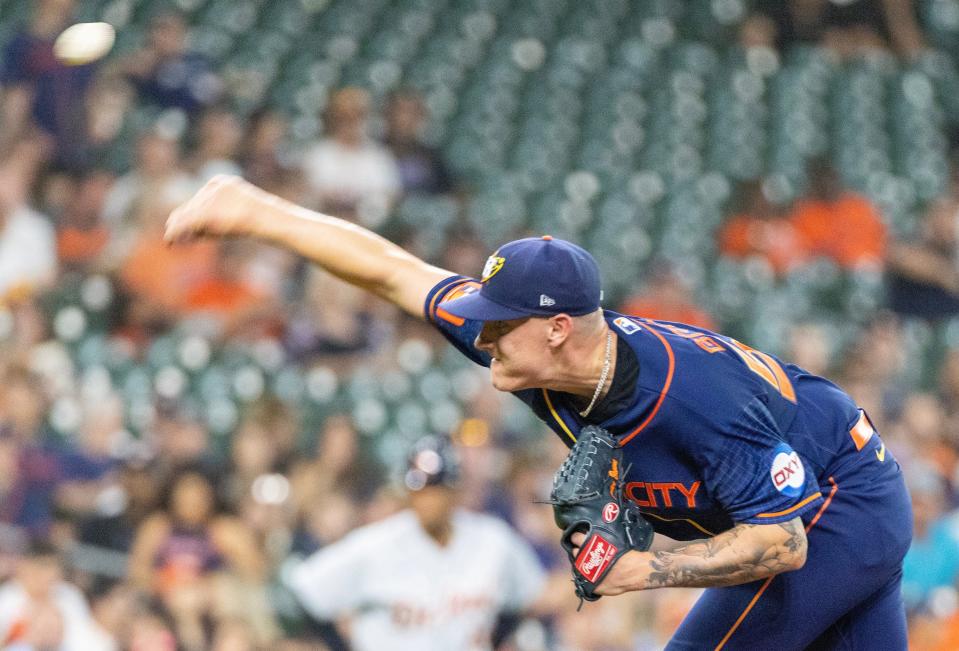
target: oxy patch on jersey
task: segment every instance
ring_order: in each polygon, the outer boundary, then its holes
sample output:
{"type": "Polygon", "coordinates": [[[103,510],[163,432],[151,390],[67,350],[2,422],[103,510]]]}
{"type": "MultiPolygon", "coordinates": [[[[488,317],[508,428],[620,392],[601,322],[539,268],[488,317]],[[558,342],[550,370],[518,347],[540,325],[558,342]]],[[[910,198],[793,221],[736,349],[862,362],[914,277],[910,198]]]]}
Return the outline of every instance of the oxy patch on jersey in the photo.
{"type": "Polygon", "coordinates": [[[774,450],[774,455],[770,470],[770,477],[777,491],[791,497],[800,496],[805,483],[805,472],[803,464],[798,454],[787,443],[780,443],[774,450]]]}

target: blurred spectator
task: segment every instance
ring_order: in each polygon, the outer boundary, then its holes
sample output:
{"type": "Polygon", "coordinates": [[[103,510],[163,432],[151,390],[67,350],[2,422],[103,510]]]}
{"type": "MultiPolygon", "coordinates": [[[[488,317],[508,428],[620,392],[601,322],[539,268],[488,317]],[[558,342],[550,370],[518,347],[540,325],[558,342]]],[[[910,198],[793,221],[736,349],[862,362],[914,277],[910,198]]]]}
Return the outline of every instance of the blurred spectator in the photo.
{"type": "Polygon", "coordinates": [[[182,315],[187,297],[215,274],[218,245],[211,241],[201,241],[182,247],[169,247],[163,239],[163,224],[174,204],[151,197],[144,197],[144,203],[141,207],[137,228],[129,231],[133,238],[120,270],[122,284],[130,296],[127,315],[128,325],[134,330],[152,332],[167,326],[175,319],[182,315]]]}
{"type": "Polygon", "coordinates": [[[111,147],[121,133],[135,97],[135,91],[129,83],[115,75],[105,74],[98,76],[87,95],[86,108],[87,121],[86,126],[89,145],[91,152],[91,163],[81,172],[87,172],[92,165],[115,171],[121,169],[127,162],[128,148],[111,147]]]}
{"type": "Polygon", "coordinates": [[[44,432],[45,418],[48,405],[39,377],[32,373],[26,367],[12,366],[6,369],[0,387],[0,438],[10,439],[19,444],[32,445],[42,439],[44,432]]]}
{"type": "Polygon", "coordinates": [[[55,39],[70,23],[75,4],[74,0],[37,0],[30,24],[13,35],[4,51],[0,79],[3,89],[0,119],[0,151],[28,133],[31,126],[39,128],[51,141],[53,162],[61,169],[79,170],[88,162],[85,98],[94,76],[95,65],[67,65],[56,58],[53,49],[55,39]]]}
{"type": "Polygon", "coordinates": [[[453,189],[453,184],[448,170],[439,151],[422,143],[422,132],[428,115],[426,106],[419,94],[410,90],[393,92],[388,101],[385,112],[386,130],[385,143],[392,153],[397,165],[403,192],[408,194],[413,193],[437,194],[450,193],[453,189]]]}
{"type": "Polygon", "coordinates": [[[304,456],[296,461],[291,470],[291,478],[297,509],[303,515],[321,496],[334,492],[344,493],[354,498],[368,499],[380,485],[380,471],[370,460],[368,455],[361,454],[359,436],[354,424],[348,415],[338,414],[326,418],[316,444],[315,451],[312,456],[304,456]]]}
{"type": "Polygon", "coordinates": [[[488,253],[488,246],[472,233],[468,232],[458,232],[451,234],[443,251],[442,267],[456,273],[466,276],[472,276],[482,269],[488,253]]]}
{"type": "Polygon", "coordinates": [[[130,551],[135,533],[139,525],[156,507],[161,484],[144,462],[127,461],[117,472],[121,499],[114,509],[97,511],[92,516],[78,520],[77,539],[79,543],[92,546],[125,553],[130,551]]]}
{"type": "Polygon", "coordinates": [[[309,555],[338,541],[360,523],[358,503],[350,496],[336,488],[325,493],[314,495],[312,501],[301,504],[299,515],[291,544],[291,553],[309,555]]]}
{"type": "Polygon", "coordinates": [[[567,453],[566,448],[557,441],[551,441],[544,446],[531,446],[527,449],[518,450],[511,456],[510,474],[505,477],[508,503],[500,506],[506,518],[532,547],[540,562],[550,573],[548,581],[551,588],[543,592],[543,602],[549,604],[547,610],[560,610],[575,602],[566,588],[568,581],[568,560],[561,547],[556,544],[556,526],[551,509],[540,508],[550,493],[553,463],[542,463],[544,455],[548,455],[549,461],[561,464],[567,453]]]}
{"type": "Polygon", "coordinates": [[[180,651],[181,647],[173,631],[173,627],[162,614],[151,610],[148,610],[137,615],[131,622],[128,647],[130,651],[180,651]]]}
{"type": "MultiPolygon", "coordinates": [[[[265,576],[264,560],[249,531],[239,520],[219,510],[213,484],[206,476],[194,469],[186,468],[172,478],[160,510],[146,519],[138,529],[130,555],[129,574],[134,585],[159,597],[174,619],[178,637],[190,648],[203,649],[209,644],[207,632],[210,623],[227,614],[246,610],[262,596],[262,582],[265,576]]],[[[271,633],[270,613],[265,603],[256,603],[265,610],[254,621],[263,636],[271,633]]]]}
{"type": "Polygon", "coordinates": [[[312,204],[325,212],[339,216],[358,218],[365,223],[376,224],[383,220],[402,188],[399,170],[390,151],[370,138],[368,127],[370,100],[368,93],[360,88],[351,87],[338,90],[330,98],[325,115],[326,137],[312,145],[305,153],[302,162],[302,170],[310,192],[313,196],[312,204]]]}
{"type": "Polygon", "coordinates": [[[950,413],[954,415],[959,413],[959,347],[954,346],[946,351],[944,360],[940,369],[939,388],[943,399],[950,413]]]}
{"type": "Polygon", "coordinates": [[[715,325],[711,316],[697,305],[687,282],[683,280],[672,265],[663,261],[656,262],[648,275],[647,285],[643,291],[628,297],[618,311],[622,313],[661,321],[675,321],[706,329],[714,329],[715,325]]]}
{"type": "Polygon", "coordinates": [[[158,203],[174,206],[188,196],[196,187],[196,181],[181,168],[180,145],[176,136],[155,127],[139,135],[136,145],[136,156],[133,169],[115,182],[105,200],[103,211],[103,218],[112,230],[123,232],[135,226],[140,226],[141,216],[145,206],[158,203]]]}
{"type": "Polygon", "coordinates": [[[900,56],[910,58],[915,56],[925,47],[917,18],[915,4],[898,0],[791,0],[787,2],[780,0],[759,0],[752,4],[756,12],[744,22],[748,25],[760,16],[774,23],[777,47],[784,49],[794,44],[819,42],[845,57],[865,54],[873,50],[892,47],[900,56]]]}
{"type": "Polygon", "coordinates": [[[242,175],[242,170],[238,163],[240,146],[243,136],[242,124],[236,114],[224,106],[215,106],[205,110],[199,117],[196,130],[197,142],[191,158],[191,167],[198,182],[203,183],[219,174],[242,175]]]}
{"type": "Polygon", "coordinates": [[[210,647],[211,651],[256,651],[263,648],[258,644],[255,630],[244,620],[238,618],[222,619],[216,627],[210,647]]]}
{"type": "Polygon", "coordinates": [[[61,264],[66,268],[75,270],[88,268],[94,265],[105,250],[110,240],[110,230],[101,218],[104,204],[114,180],[113,176],[108,173],[94,170],[80,178],[73,187],[69,202],[65,207],[58,225],[57,234],[57,256],[61,264]]]}
{"type": "Polygon", "coordinates": [[[211,273],[185,289],[186,293],[183,299],[183,313],[189,316],[201,316],[214,326],[217,334],[239,338],[248,333],[251,327],[258,332],[262,332],[272,323],[278,312],[278,303],[248,280],[246,272],[250,251],[243,243],[227,242],[217,246],[211,273]]]}
{"type": "Polygon", "coordinates": [[[187,46],[188,26],[184,16],[175,12],[165,12],[155,17],[151,22],[146,44],[139,50],[125,57],[120,64],[120,69],[136,87],[141,101],[163,108],[173,108],[182,110],[188,114],[194,114],[218,100],[222,92],[222,82],[214,72],[210,63],[203,55],[189,51],[187,46]]]}
{"type": "Polygon", "coordinates": [[[122,583],[104,583],[92,591],[90,607],[93,616],[91,637],[95,642],[95,648],[105,651],[119,651],[126,648],[131,621],[135,614],[137,606],[137,598],[132,589],[122,583]]]}
{"type": "Polygon", "coordinates": [[[96,513],[116,513],[122,509],[124,497],[117,473],[118,460],[117,455],[128,434],[123,427],[123,406],[119,397],[113,393],[95,400],[89,399],[83,403],[83,418],[78,434],[78,445],[60,454],[58,483],[56,498],[58,508],[74,517],[90,516],[96,513]]]}
{"type": "Polygon", "coordinates": [[[897,398],[901,399],[901,390],[896,384],[897,377],[909,361],[907,355],[901,323],[888,315],[879,313],[865,326],[849,347],[838,371],[838,382],[871,417],[872,422],[882,431],[884,424],[883,415],[897,398]]]}
{"type": "Polygon", "coordinates": [[[845,56],[855,55],[874,49],[892,47],[903,57],[915,57],[924,46],[913,3],[896,0],[847,0],[843,2],[832,1],[823,3],[822,20],[824,30],[822,43],[845,56]]]}
{"type": "Polygon", "coordinates": [[[814,323],[799,323],[791,328],[788,335],[787,352],[784,357],[788,361],[799,366],[813,374],[823,376],[828,376],[835,351],[834,344],[825,328],[814,323]]]}
{"type": "Polygon", "coordinates": [[[892,309],[901,314],[918,316],[930,320],[949,316],[959,313],[959,204],[954,197],[941,197],[928,205],[917,236],[912,242],[897,242],[890,247],[888,263],[889,302],[892,309]]]}
{"type": "Polygon", "coordinates": [[[738,40],[741,47],[748,50],[755,48],[782,48],[783,44],[780,39],[780,31],[776,21],[767,13],[757,13],[752,14],[745,19],[739,27],[738,40]]]}
{"type": "Polygon", "coordinates": [[[39,161],[40,149],[36,143],[29,140],[20,140],[0,163],[0,303],[25,297],[52,284],[55,278],[57,266],[54,230],[48,219],[28,206],[28,198],[39,161]]]}
{"type": "Polygon", "coordinates": [[[164,485],[184,467],[201,468],[207,476],[219,479],[221,467],[220,462],[212,453],[209,428],[195,415],[184,410],[178,410],[175,404],[163,403],[158,406],[157,417],[151,428],[151,442],[155,456],[151,468],[164,485]]]}
{"type": "Polygon", "coordinates": [[[809,188],[806,198],[797,201],[794,209],[793,224],[807,245],[811,255],[821,255],[833,260],[844,268],[854,268],[862,266],[880,267],[884,259],[886,243],[886,228],[875,206],[865,197],[843,187],[840,177],[828,160],[820,158],[811,162],[808,167],[809,188]]]}
{"type": "Polygon", "coordinates": [[[739,211],[723,225],[718,235],[718,243],[721,253],[732,258],[745,258],[756,256],[764,259],[777,274],[782,275],[798,267],[808,259],[808,252],[806,244],[790,218],[789,207],[776,204],[769,200],[766,186],[757,180],[743,185],[739,191],[739,211]]]}
{"type": "Polygon", "coordinates": [[[274,445],[271,434],[261,422],[253,419],[245,419],[230,439],[230,463],[223,489],[224,495],[230,504],[237,506],[248,496],[255,481],[261,476],[279,471],[279,455],[281,451],[274,445]]]}
{"type": "Polygon", "coordinates": [[[287,117],[277,109],[264,108],[255,112],[249,118],[244,142],[242,148],[241,160],[244,177],[259,187],[291,199],[295,198],[302,192],[300,174],[293,164],[287,140],[289,126],[287,117]]]}
{"type": "Polygon", "coordinates": [[[274,451],[274,466],[278,472],[286,472],[300,455],[298,447],[300,434],[302,429],[303,412],[296,407],[285,403],[274,396],[267,396],[257,401],[245,414],[248,418],[269,433],[274,451]]]}
{"type": "Polygon", "coordinates": [[[369,350],[375,333],[372,312],[368,295],[340,281],[329,273],[311,267],[307,272],[304,301],[290,314],[285,340],[285,344],[293,357],[302,359],[317,354],[350,354],[369,350]]]}
{"type": "Polygon", "coordinates": [[[949,516],[946,510],[943,480],[934,468],[919,465],[912,468],[909,477],[909,489],[912,500],[914,523],[913,543],[905,558],[903,566],[903,595],[908,611],[929,607],[929,601],[937,588],[956,588],[956,581],[959,577],[959,523],[955,515],[949,516]]]}
{"type": "Polygon", "coordinates": [[[53,496],[59,477],[59,466],[56,451],[48,445],[45,428],[47,401],[36,377],[23,369],[14,368],[7,371],[0,389],[0,464],[4,471],[0,476],[0,521],[25,528],[32,535],[46,534],[52,523],[53,496]]]}
{"type": "Polygon", "coordinates": [[[93,621],[85,597],[77,587],[64,581],[61,561],[57,551],[47,544],[38,542],[33,544],[18,565],[15,578],[0,586],[0,642],[4,649],[20,651],[45,651],[49,649],[60,651],[108,651],[111,646],[94,646],[93,621]]]}
{"type": "Polygon", "coordinates": [[[758,0],[753,3],[754,13],[744,20],[740,33],[740,41],[745,45],[767,44],[772,37],[778,49],[784,50],[798,43],[811,43],[818,40],[821,29],[820,16],[825,0],[800,1],[758,0]],[[761,43],[756,40],[761,39],[761,43]]]}

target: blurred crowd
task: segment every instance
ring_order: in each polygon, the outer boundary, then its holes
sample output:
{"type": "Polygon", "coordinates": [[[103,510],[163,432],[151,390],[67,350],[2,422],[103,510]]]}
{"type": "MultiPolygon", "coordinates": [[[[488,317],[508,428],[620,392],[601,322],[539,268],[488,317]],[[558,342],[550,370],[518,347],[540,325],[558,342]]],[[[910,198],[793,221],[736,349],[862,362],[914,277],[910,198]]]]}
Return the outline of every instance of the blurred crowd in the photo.
{"type": "MultiPolygon", "coordinates": [[[[378,107],[362,88],[344,88],[331,95],[319,117],[324,135],[305,147],[293,148],[288,117],[269,105],[247,116],[235,112],[213,62],[190,50],[186,19],[175,12],[157,15],[135,54],[96,65],[66,66],[52,55],[52,40],[70,21],[74,0],[38,0],[31,20],[7,42],[0,71],[0,580],[0,647],[19,650],[340,649],[342,627],[310,621],[281,581],[298,561],[349,532],[404,508],[404,496],[346,409],[312,427],[299,409],[267,396],[245,407],[227,442],[215,441],[202,415],[158,394],[145,426],[131,435],[129,408],[118,388],[83,377],[48,305],[48,294],[72,278],[107,278],[117,293],[104,324],[112,343],[136,359],[171,328],[192,328],[220,347],[275,340],[288,358],[305,366],[319,360],[345,375],[358,367],[384,371],[397,342],[415,335],[440,352],[445,344],[427,328],[269,246],[242,241],[167,248],[160,237],[168,211],[217,173],[238,174],[291,201],[375,228],[424,256],[418,233],[392,223],[390,213],[402,197],[439,194],[461,203],[469,194],[470,180],[454,178],[439,151],[421,141],[427,110],[416,91],[399,89],[378,107]],[[122,117],[132,106],[155,106],[157,118],[132,136],[132,146],[117,159],[122,117]],[[67,437],[51,428],[52,411],[64,396],[76,398],[75,431],[67,437]]],[[[813,321],[794,324],[780,356],[839,382],[868,412],[906,472],[915,508],[916,541],[906,561],[904,586],[915,650],[959,649],[959,338],[932,361],[933,379],[917,385],[910,336],[945,324],[959,312],[959,191],[954,189],[929,204],[911,238],[893,237],[875,204],[846,186],[827,159],[810,160],[806,195],[785,204],[763,178],[744,183],[716,237],[717,250],[728,259],[763,263],[781,279],[825,257],[842,269],[883,271],[887,281],[887,305],[841,345],[827,326],[813,321]]],[[[698,594],[693,589],[604,599],[577,612],[550,509],[540,503],[566,450],[551,435],[511,430],[504,419],[508,400],[485,388],[477,393],[453,436],[463,456],[462,504],[503,517],[532,544],[561,597],[503,644],[502,649],[660,649],[698,594]]],[[[781,47],[812,38],[850,58],[867,48],[891,48],[906,58],[924,47],[918,27],[899,2],[821,2],[763,3],[743,24],[739,38],[745,47],[781,47]]],[[[725,325],[698,303],[696,288],[660,259],[618,307],[625,312],[721,329],[725,325]]],[[[436,264],[474,276],[488,253],[464,220],[450,225],[436,264]]]]}

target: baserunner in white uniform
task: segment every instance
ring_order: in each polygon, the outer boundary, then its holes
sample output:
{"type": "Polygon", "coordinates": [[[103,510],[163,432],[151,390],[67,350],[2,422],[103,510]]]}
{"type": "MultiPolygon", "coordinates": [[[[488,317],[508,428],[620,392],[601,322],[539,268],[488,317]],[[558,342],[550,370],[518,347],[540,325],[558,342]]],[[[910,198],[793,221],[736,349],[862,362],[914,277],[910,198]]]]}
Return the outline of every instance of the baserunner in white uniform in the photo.
{"type": "Polygon", "coordinates": [[[350,618],[351,647],[358,651],[475,651],[491,649],[493,629],[500,614],[514,615],[528,610],[544,589],[545,574],[530,545],[500,519],[457,508],[457,463],[450,445],[443,439],[432,437],[419,441],[411,451],[405,482],[411,507],[382,521],[357,529],[339,541],[316,552],[293,571],[288,583],[306,610],[321,622],[350,618]]]}

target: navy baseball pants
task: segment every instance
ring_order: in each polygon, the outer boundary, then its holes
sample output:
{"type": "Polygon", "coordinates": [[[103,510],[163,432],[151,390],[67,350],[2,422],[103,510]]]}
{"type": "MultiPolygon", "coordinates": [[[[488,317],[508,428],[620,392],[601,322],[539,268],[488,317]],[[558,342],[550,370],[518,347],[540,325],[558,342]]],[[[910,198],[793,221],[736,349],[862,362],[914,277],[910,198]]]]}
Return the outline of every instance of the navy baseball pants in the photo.
{"type": "Polygon", "coordinates": [[[802,517],[807,526],[808,552],[803,568],[749,584],[707,589],[678,629],[666,650],[807,650],[903,651],[907,649],[906,617],[900,591],[902,560],[912,539],[912,507],[899,465],[886,450],[876,436],[862,455],[830,476],[821,488],[826,501],[816,510],[802,517]]]}

